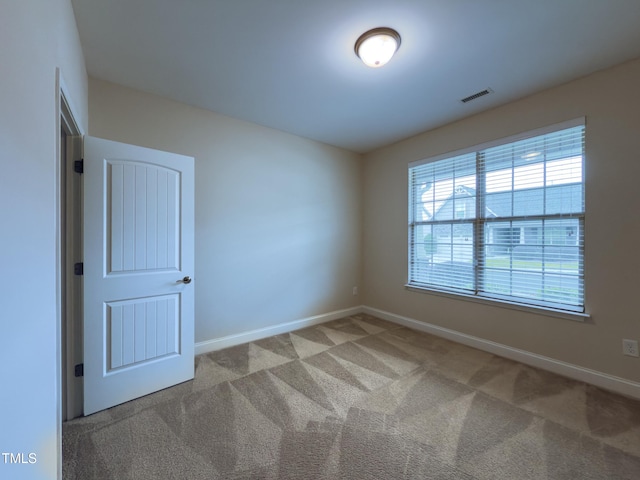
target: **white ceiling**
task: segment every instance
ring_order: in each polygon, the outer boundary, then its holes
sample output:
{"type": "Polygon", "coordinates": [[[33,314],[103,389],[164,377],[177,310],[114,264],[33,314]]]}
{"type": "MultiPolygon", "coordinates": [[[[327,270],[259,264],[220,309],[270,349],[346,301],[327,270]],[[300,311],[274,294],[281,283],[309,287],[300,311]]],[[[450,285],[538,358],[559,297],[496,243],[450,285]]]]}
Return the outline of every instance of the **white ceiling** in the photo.
{"type": "Polygon", "coordinates": [[[72,0],[89,75],[354,151],[365,152],[627,60],[640,57],[640,0],[144,0],[72,0]],[[384,67],[374,70],[363,65],[353,52],[354,42],[365,30],[381,26],[393,27],[403,38],[398,54],[384,67]],[[459,100],[488,87],[496,92],[466,104],[459,100]]]}

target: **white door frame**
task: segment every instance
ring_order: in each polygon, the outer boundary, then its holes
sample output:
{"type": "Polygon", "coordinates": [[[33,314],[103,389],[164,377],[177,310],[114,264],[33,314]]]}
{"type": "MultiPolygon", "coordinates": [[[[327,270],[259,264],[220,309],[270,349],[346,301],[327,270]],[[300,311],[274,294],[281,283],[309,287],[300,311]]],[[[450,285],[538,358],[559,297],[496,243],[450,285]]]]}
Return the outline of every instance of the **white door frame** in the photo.
{"type": "Polygon", "coordinates": [[[56,318],[57,346],[58,356],[56,368],[57,423],[58,427],[58,478],[62,475],[61,464],[62,422],[82,415],[82,379],[74,376],[74,366],[82,355],[82,335],[78,328],[81,323],[81,290],[81,282],[73,274],[74,257],[82,255],[80,228],[81,199],[80,180],[73,172],[73,161],[82,158],[82,136],[84,132],[77,120],[79,117],[59,68],[56,71],[56,143],[55,164],[56,260],[56,318]],[[62,131],[66,137],[66,145],[62,145],[62,131]]]}

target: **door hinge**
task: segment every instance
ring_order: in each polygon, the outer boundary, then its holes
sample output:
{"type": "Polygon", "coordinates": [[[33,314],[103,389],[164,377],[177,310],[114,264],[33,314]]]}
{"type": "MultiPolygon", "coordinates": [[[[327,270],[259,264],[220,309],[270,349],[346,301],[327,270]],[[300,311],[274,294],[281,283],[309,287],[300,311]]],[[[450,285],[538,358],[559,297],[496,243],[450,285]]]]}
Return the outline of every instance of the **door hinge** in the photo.
{"type": "Polygon", "coordinates": [[[74,264],[74,274],[77,275],[83,275],[83,263],[81,262],[74,264]]]}
{"type": "Polygon", "coordinates": [[[83,377],[84,375],[84,364],[82,363],[75,365],[74,371],[75,377],[83,377]]]}
{"type": "Polygon", "coordinates": [[[83,174],[84,170],[84,163],[83,159],[78,160],[74,161],[74,172],[78,173],[79,174],[83,174]]]}

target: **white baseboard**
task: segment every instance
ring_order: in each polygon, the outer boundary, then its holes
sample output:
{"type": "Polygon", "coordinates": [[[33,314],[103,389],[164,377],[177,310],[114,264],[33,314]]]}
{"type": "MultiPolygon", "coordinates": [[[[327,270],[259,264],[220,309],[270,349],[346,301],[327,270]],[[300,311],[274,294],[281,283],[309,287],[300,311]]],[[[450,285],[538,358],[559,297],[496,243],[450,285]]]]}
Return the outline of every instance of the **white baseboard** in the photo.
{"type": "Polygon", "coordinates": [[[195,348],[195,355],[202,354],[234,346],[279,334],[285,333],[363,312],[394,323],[437,336],[528,365],[545,370],[633,398],[640,399],[640,383],[635,382],[601,372],[554,359],[473,336],[442,327],[367,306],[359,306],[331,312],[294,321],[196,343],[195,348]]]}
{"type": "Polygon", "coordinates": [[[363,311],[363,306],[359,306],[331,312],[294,321],[227,336],[196,343],[195,346],[195,354],[198,355],[250,342],[271,336],[289,332],[356,314],[363,311]]]}
{"type": "Polygon", "coordinates": [[[437,336],[525,364],[545,370],[633,398],[640,399],[640,383],[635,382],[540,355],[462,333],[442,327],[419,321],[367,306],[363,306],[362,311],[368,314],[417,330],[437,336]]]}

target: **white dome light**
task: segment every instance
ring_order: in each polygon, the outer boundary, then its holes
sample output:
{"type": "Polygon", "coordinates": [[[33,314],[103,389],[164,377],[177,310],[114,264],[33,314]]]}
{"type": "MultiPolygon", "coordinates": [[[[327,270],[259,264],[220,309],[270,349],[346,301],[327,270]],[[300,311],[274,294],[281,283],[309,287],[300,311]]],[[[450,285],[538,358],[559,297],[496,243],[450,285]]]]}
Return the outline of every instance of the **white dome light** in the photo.
{"type": "Polygon", "coordinates": [[[400,35],[395,30],[384,27],[380,27],[368,31],[361,35],[356,42],[355,47],[355,51],[359,58],[369,67],[376,68],[383,66],[389,61],[398,49],[401,42],[400,35]]]}

